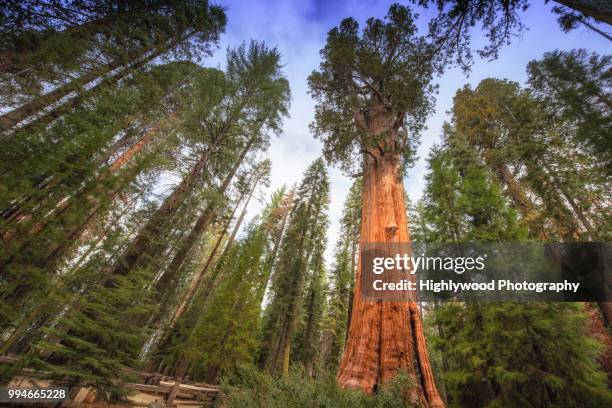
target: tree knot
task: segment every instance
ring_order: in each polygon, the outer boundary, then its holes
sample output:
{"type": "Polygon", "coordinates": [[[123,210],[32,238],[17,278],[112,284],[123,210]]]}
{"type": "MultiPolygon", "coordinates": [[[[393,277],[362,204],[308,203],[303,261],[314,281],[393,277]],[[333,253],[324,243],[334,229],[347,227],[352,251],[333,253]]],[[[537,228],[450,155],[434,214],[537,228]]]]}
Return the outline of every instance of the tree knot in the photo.
{"type": "Polygon", "coordinates": [[[385,229],[388,234],[393,235],[397,232],[398,228],[398,226],[394,223],[392,223],[387,226],[386,227],[385,229]]]}

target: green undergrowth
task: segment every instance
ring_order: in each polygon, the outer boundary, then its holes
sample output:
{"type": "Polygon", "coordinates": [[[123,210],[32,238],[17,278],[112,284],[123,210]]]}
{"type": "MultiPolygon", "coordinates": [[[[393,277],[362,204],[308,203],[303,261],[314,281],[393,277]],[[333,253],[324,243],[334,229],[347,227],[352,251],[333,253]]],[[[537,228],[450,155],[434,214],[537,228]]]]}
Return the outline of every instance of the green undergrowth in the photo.
{"type": "Polygon", "coordinates": [[[334,373],[324,373],[315,378],[310,377],[301,369],[292,370],[284,379],[277,379],[255,368],[242,366],[234,374],[223,381],[223,390],[226,395],[223,406],[227,408],[343,408],[404,408],[416,406],[407,400],[405,390],[410,388],[410,383],[406,375],[400,374],[374,396],[368,396],[361,392],[342,389],[337,385],[334,373]]]}

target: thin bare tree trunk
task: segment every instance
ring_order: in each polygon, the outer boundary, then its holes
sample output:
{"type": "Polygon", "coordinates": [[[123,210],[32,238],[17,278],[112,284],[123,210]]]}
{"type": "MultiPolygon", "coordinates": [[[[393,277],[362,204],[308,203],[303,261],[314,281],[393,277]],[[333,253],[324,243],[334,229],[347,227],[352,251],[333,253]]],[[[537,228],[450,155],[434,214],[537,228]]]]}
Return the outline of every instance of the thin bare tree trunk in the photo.
{"type": "MultiPolygon", "coordinates": [[[[187,237],[183,241],[164,274],[158,281],[157,289],[161,291],[165,287],[174,283],[180,269],[192,248],[202,235],[214,218],[216,207],[215,203],[208,205],[202,214],[198,219],[187,237]]],[[[240,166],[257,139],[258,135],[254,134],[244,147],[235,163],[217,191],[221,195],[225,193],[240,166]]]]}
{"type": "MultiPolygon", "coordinates": [[[[206,299],[210,294],[215,283],[217,277],[222,268],[223,261],[229,250],[233,245],[236,236],[246,214],[247,208],[255,190],[259,179],[257,179],[252,188],[247,199],[244,204],[243,209],[236,223],[213,272],[204,288],[203,297],[206,299]]],[[[202,284],[202,281],[212,261],[214,254],[211,253],[205,265],[194,278],[188,290],[179,306],[174,313],[168,325],[168,329],[165,333],[169,334],[172,330],[180,318],[190,305],[197,291],[202,284]]]]}

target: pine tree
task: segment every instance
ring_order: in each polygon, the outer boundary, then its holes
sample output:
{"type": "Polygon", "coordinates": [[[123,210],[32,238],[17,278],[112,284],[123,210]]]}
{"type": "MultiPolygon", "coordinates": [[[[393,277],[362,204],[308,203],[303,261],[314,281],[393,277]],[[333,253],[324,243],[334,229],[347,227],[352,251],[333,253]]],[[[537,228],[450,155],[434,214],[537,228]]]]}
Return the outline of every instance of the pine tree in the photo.
{"type": "Polygon", "coordinates": [[[340,228],[340,235],[336,245],[334,257],[334,264],[331,271],[330,284],[330,292],[328,298],[327,316],[324,325],[324,338],[321,353],[324,366],[336,369],[343,351],[347,333],[347,329],[350,325],[351,308],[353,297],[355,274],[357,263],[361,214],[361,179],[357,179],[352,185],[344,205],[340,228]]]}
{"type": "MultiPolygon", "coordinates": [[[[600,347],[586,332],[586,317],[580,306],[575,304],[534,302],[462,303],[437,304],[433,312],[432,327],[437,334],[432,344],[443,361],[443,376],[451,406],[539,406],[605,406],[612,397],[605,384],[605,375],[598,369],[596,360],[600,347]]],[[[428,176],[421,222],[425,227],[427,239],[446,242],[501,241],[518,242],[527,239],[527,229],[502,195],[496,180],[472,153],[472,160],[466,160],[466,148],[456,149],[447,139],[444,145],[434,150],[429,159],[430,172],[428,176]],[[455,214],[457,218],[441,216],[442,212],[455,214]]]]}
{"type": "MultiPolygon", "coordinates": [[[[208,52],[211,45],[215,43],[226,22],[224,11],[217,7],[209,7],[208,2],[187,2],[180,0],[147,2],[112,2],[108,4],[93,2],[87,3],[81,16],[91,14],[90,19],[59,31],[53,27],[53,16],[62,16],[62,5],[51,2],[33,5],[9,2],[2,11],[9,16],[8,21],[18,21],[18,27],[5,26],[7,38],[2,43],[8,63],[3,66],[14,73],[7,78],[8,86],[15,83],[15,77],[24,72],[27,76],[25,93],[34,93],[34,97],[15,109],[0,116],[0,131],[6,131],[23,121],[38,114],[64,98],[97,81],[102,84],[107,80],[113,83],[127,75],[134,68],[138,68],[157,57],[173,50],[179,56],[190,58],[194,51],[208,52]],[[48,76],[50,66],[63,72],[54,74],[60,77],[59,84],[47,93],[41,94],[46,84],[40,80],[48,76]],[[51,27],[41,35],[28,20],[37,20],[47,13],[51,27]],[[65,60],[62,53],[66,48],[73,49],[65,60]],[[39,13],[27,13],[28,7],[34,7],[39,13]]],[[[67,9],[75,13],[81,4],[69,4],[67,9]]]]}
{"type": "MultiPolygon", "coordinates": [[[[326,212],[329,200],[329,183],[326,169],[322,159],[318,159],[307,168],[301,183],[295,192],[293,205],[274,270],[274,274],[270,290],[270,301],[266,308],[260,361],[266,370],[276,375],[287,374],[289,367],[293,337],[300,322],[299,318],[308,282],[312,281],[314,294],[316,298],[322,272],[322,256],[325,246],[324,234],[328,222],[326,212]]],[[[315,304],[311,303],[313,307],[313,319],[315,304]]]]}
{"type": "Polygon", "coordinates": [[[573,141],[573,129],[551,119],[528,90],[521,90],[516,83],[491,79],[482,81],[476,89],[464,88],[456,94],[453,112],[453,125],[466,141],[477,148],[483,160],[497,175],[506,188],[507,194],[516,202],[526,219],[531,220],[545,215],[554,222],[539,221],[531,225],[532,231],[544,237],[571,240],[579,238],[594,239],[608,234],[605,221],[591,200],[606,197],[607,193],[596,165],[573,141]],[[540,210],[537,202],[529,200],[528,189],[541,199],[540,210]]]}
{"type": "Polygon", "coordinates": [[[159,247],[153,239],[163,230],[163,224],[175,215],[180,205],[191,192],[202,175],[210,157],[233,138],[241,136],[237,132],[241,124],[258,124],[277,131],[280,117],[285,114],[289,97],[287,83],[280,72],[279,55],[275,49],[268,49],[264,44],[252,42],[248,49],[244,45],[228,53],[228,66],[226,76],[218,78],[218,88],[202,87],[203,95],[199,95],[203,104],[186,119],[186,129],[199,131],[196,135],[204,135],[205,147],[188,173],[161,205],[156,213],[143,228],[108,274],[124,274],[148,261],[154,254],[158,253],[159,247]],[[206,115],[206,120],[202,120],[202,114],[206,115]]]}
{"type": "Polygon", "coordinates": [[[535,95],[546,108],[548,113],[558,120],[566,122],[573,127],[572,138],[576,145],[588,150],[591,156],[599,158],[602,166],[609,173],[612,169],[612,146],[610,130],[612,125],[609,113],[612,104],[608,91],[611,85],[612,59],[610,55],[602,56],[580,49],[566,52],[556,51],[546,53],[541,60],[531,61],[528,66],[529,84],[535,95]]]}
{"type": "MultiPolygon", "coordinates": [[[[481,82],[475,90],[465,87],[456,94],[453,110],[453,126],[457,135],[454,139],[463,139],[465,143],[474,147],[482,160],[494,173],[505,188],[505,192],[520,210],[523,218],[530,227],[531,235],[539,239],[568,241],[601,239],[610,235],[610,224],[600,200],[605,200],[609,196],[605,174],[597,160],[593,160],[577,142],[576,127],[552,115],[526,90],[521,90],[516,83],[487,78],[481,82]]],[[[600,302],[599,306],[607,322],[612,318],[612,306],[609,302],[600,302]]]]}
{"type": "MultiPolygon", "coordinates": [[[[157,168],[156,158],[165,147],[172,132],[166,121],[159,119],[167,108],[176,109],[178,102],[162,96],[169,94],[195,67],[188,63],[175,63],[159,67],[110,92],[92,106],[88,106],[70,115],[50,129],[51,134],[70,135],[74,140],[64,144],[60,138],[57,144],[40,142],[32,143],[30,138],[3,151],[1,156],[10,162],[17,160],[21,165],[4,168],[0,186],[12,192],[2,200],[3,218],[0,227],[4,244],[0,253],[0,268],[7,277],[3,282],[1,292],[5,303],[15,308],[22,306],[29,295],[46,289],[64,257],[76,247],[75,242],[96,217],[103,216],[122,192],[126,191],[139,174],[157,168]],[[125,115],[139,116],[138,124],[125,127],[125,115]],[[124,146],[114,147],[125,134],[124,146]],[[136,142],[141,128],[145,134],[136,142]],[[156,126],[146,127],[152,121],[156,126]]],[[[4,325],[16,317],[8,315],[2,318],[4,325]]]]}
{"type": "Polygon", "coordinates": [[[252,362],[258,344],[257,340],[260,321],[260,306],[264,291],[271,272],[269,260],[274,250],[276,239],[274,232],[282,223],[282,219],[277,217],[284,204],[284,190],[276,192],[259,217],[255,218],[247,227],[244,237],[233,243],[231,237],[226,244],[227,251],[219,258],[215,267],[218,282],[214,282],[211,275],[201,287],[190,308],[179,322],[177,329],[183,333],[174,333],[172,340],[161,349],[158,357],[163,359],[165,365],[176,365],[182,361],[189,362],[189,367],[183,367],[183,372],[188,372],[191,378],[198,378],[213,382],[217,380],[219,375],[229,373],[238,365],[252,362]],[[238,308],[242,313],[235,313],[238,308]]]}
{"type": "Polygon", "coordinates": [[[217,259],[216,264],[212,267],[215,256],[223,241],[229,223],[219,236],[215,245],[212,249],[204,263],[194,275],[188,288],[182,295],[178,305],[172,313],[167,325],[164,329],[165,333],[159,342],[163,345],[168,338],[168,333],[172,331],[185,312],[192,306],[196,296],[200,297],[199,301],[206,302],[216,286],[219,275],[223,273],[225,260],[233,247],[239,230],[245,218],[248,206],[255,193],[259,184],[267,184],[270,170],[270,162],[266,160],[260,163],[255,163],[251,168],[247,169],[248,176],[244,176],[237,181],[240,196],[244,196],[244,203],[240,202],[242,209],[228,238],[222,251],[217,259]]]}

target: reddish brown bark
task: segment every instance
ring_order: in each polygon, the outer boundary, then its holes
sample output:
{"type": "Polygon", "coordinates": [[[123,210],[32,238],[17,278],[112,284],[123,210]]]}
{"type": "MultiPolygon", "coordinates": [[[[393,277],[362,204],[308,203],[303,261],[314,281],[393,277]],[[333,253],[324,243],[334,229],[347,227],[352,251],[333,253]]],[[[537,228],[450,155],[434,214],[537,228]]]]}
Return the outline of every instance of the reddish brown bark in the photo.
{"type": "MultiPolygon", "coordinates": [[[[346,347],[342,358],[338,375],[338,381],[343,387],[359,389],[367,393],[373,393],[377,387],[394,377],[400,370],[404,370],[417,386],[409,391],[413,400],[427,407],[445,407],[434,384],[417,306],[414,300],[386,302],[365,300],[362,295],[361,268],[361,259],[359,259],[357,270],[351,321],[346,347]]],[[[400,160],[397,154],[390,153],[384,154],[378,150],[364,155],[362,210],[362,218],[360,243],[387,243],[410,242],[403,186],[400,174],[400,160]]],[[[412,275],[407,275],[408,279],[415,279],[412,275]]]]}
{"type": "Polygon", "coordinates": [[[165,221],[171,219],[186,196],[190,193],[201,174],[213,150],[217,146],[211,146],[198,160],[190,172],[164,201],[163,203],[152,216],[124,252],[114,267],[109,270],[105,275],[124,274],[139,264],[139,261],[156,253],[159,245],[153,245],[153,240],[159,235],[163,227],[165,221]]]}

